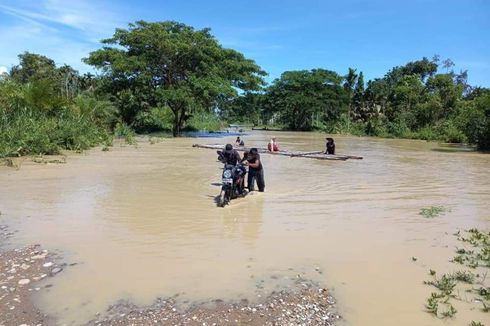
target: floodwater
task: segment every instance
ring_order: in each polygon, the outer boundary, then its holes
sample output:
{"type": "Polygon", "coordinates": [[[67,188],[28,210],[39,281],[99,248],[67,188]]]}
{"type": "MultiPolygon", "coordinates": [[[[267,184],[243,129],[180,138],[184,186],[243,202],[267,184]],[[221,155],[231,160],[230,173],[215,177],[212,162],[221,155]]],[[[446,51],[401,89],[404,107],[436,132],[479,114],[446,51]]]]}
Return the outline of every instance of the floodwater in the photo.
{"type": "MultiPolygon", "coordinates": [[[[107,152],[97,149],[69,156],[67,165],[24,164],[19,170],[0,167],[0,222],[9,224],[19,231],[12,245],[38,243],[61,254],[67,263],[76,263],[49,281],[54,286],[35,297],[41,308],[57,316],[65,324],[80,324],[122,298],[141,304],[150,304],[155,298],[177,296],[182,305],[214,299],[236,300],[242,298],[253,299],[274,289],[288,286],[297,275],[319,282],[332,290],[346,325],[467,325],[472,320],[489,322],[488,316],[466,302],[454,302],[458,311],[455,319],[444,322],[424,312],[424,303],[433,289],[422,283],[429,278],[428,271],[449,272],[459,268],[449,262],[458,243],[452,234],[457,230],[476,227],[488,230],[490,226],[490,155],[472,152],[420,141],[346,137],[336,136],[338,154],[364,155],[364,160],[324,161],[280,156],[262,155],[266,179],[266,193],[254,193],[223,208],[217,208],[213,198],[219,193],[220,167],[214,150],[191,148],[192,143],[224,143],[233,139],[192,138],[166,139],[151,145],[147,138],[140,138],[137,147],[116,145],[107,152]],[[429,220],[419,215],[420,208],[442,205],[451,211],[429,220]]],[[[312,133],[274,133],[283,148],[310,151],[323,148],[324,135],[312,133]]],[[[263,146],[272,133],[255,132],[243,137],[247,145],[263,146]]]]}

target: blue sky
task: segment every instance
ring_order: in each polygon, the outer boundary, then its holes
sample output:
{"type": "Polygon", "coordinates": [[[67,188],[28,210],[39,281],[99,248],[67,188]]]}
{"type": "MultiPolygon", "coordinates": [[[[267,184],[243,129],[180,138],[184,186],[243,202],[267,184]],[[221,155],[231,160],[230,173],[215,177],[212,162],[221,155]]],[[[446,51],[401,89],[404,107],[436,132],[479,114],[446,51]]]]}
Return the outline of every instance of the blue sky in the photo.
{"type": "Polygon", "coordinates": [[[366,80],[382,76],[392,67],[426,56],[430,58],[437,53],[443,58],[451,58],[456,64],[455,70],[468,69],[470,84],[490,87],[490,0],[423,0],[400,1],[393,0],[347,1],[308,0],[230,1],[164,0],[158,1],[98,0],[0,0],[0,66],[9,68],[17,62],[17,55],[25,50],[46,55],[60,64],[68,63],[82,72],[91,71],[80,60],[90,52],[100,47],[100,40],[111,35],[116,27],[126,27],[129,22],[141,19],[151,21],[176,20],[198,28],[209,27],[223,46],[237,49],[255,61],[269,73],[268,81],[278,78],[283,71],[316,68],[327,68],[345,74],[349,66],[364,72],[366,80]]]}

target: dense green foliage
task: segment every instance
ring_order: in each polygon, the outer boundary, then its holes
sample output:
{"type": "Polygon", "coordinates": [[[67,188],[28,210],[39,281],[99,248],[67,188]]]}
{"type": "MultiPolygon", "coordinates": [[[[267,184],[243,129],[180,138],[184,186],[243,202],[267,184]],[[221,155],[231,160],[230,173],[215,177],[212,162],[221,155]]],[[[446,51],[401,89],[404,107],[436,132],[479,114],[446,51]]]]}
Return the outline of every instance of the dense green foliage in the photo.
{"type": "Polygon", "coordinates": [[[19,55],[20,64],[12,68],[10,76],[1,76],[0,81],[0,157],[15,156],[30,154],[58,154],[62,149],[79,150],[86,149],[101,143],[110,143],[112,140],[108,132],[114,122],[116,110],[110,101],[100,100],[78,88],[77,83],[78,73],[67,66],[57,68],[51,60],[39,55],[27,53],[19,55]]]}
{"type": "Polygon", "coordinates": [[[163,22],[151,23],[139,21],[134,24],[130,24],[129,29],[117,29],[113,37],[102,42],[107,46],[91,53],[86,62],[102,70],[104,77],[108,80],[107,91],[111,93],[121,111],[121,116],[127,124],[141,124],[140,118],[149,118],[155,108],[169,108],[173,115],[173,134],[177,136],[194,113],[202,111],[212,113],[219,99],[237,96],[237,90],[257,90],[263,83],[262,77],[265,73],[251,60],[247,59],[239,52],[222,47],[210,33],[209,29],[198,30],[177,22],[163,22]]]}
{"type": "MultiPolygon", "coordinates": [[[[451,69],[452,61],[446,60],[443,64],[444,72],[439,72],[439,61],[437,57],[432,60],[424,58],[390,70],[384,77],[370,81],[365,86],[362,72],[358,74],[355,69],[350,68],[346,76],[342,77],[331,71],[320,69],[308,71],[292,71],[284,73],[270,85],[260,97],[259,112],[253,114],[262,116],[268,123],[283,125],[292,130],[321,130],[333,133],[345,133],[389,137],[413,138],[451,142],[467,142],[477,144],[480,149],[490,149],[490,102],[488,89],[473,88],[468,85],[466,71],[456,75],[451,69]]],[[[250,106],[250,102],[245,102],[244,107],[250,106]]],[[[235,103],[243,103],[246,97],[235,103]]]]}
{"type": "Polygon", "coordinates": [[[37,54],[27,53],[19,55],[20,62],[9,73],[0,77],[0,157],[30,154],[52,154],[64,149],[82,150],[98,144],[110,144],[113,135],[125,138],[129,142],[134,142],[134,132],[167,131],[177,135],[183,130],[202,130],[215,131],[225,127],[225,122],[277,126],[290,130],[319,130],[331,133],[424,139],[476,144],[482,150],[490,150],[490,89],[472,87],[467,84],[467,72],[454,73],[452,61],[423,58],[392,69],[382,77],[365,82],[363,73],[352,68],[344,75],[325,69],[287,71],[265,88],[263,79],[264,73],[256,63],[235,50],[223,48],[207,29],[198,30],[177,22],[161,22],[151,23],[140,21],[129,25],[128,29],[116,29],[112,38],[103,41],[104,47],[89,54],[85,62],[95,67],[101,74],[96,76],[89,73],[82,75],[67,65],[57,67],[53,60],[37,54]]]}
{"type": "Polygon", "coordinates": [[[343,78],[335,72],[321,69],[317,69],[310,71],[298,71],[286,72],[272,85],[269,88],[263,102],[264,108],[269,111],[272,116],[277,116],[279,120],[293,130],[310,130],[326,122],[339,119],[342,113],[347,112],[349,99],[341,84],[343,78]]]}

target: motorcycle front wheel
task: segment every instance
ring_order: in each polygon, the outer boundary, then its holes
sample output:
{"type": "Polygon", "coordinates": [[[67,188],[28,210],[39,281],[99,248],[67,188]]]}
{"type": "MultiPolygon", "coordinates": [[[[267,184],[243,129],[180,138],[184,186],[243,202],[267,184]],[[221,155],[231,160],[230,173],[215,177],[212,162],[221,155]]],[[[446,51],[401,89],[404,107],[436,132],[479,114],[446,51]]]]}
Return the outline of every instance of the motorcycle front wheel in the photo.
{"type": "Polygon", "coordinates": [[[233,187],[231,187],[226,190],[224,195],[225,205],[230,203],[229,202],[231,201],[232,197],[233,187]]]}
{"type": "Polygon", "coordinates": [[[223,190],[221,190],[218,201],[218,206],[220,207],[224,207],[225,205],[225,191],[223,190]]]}
{"type": "Polygon", "coordinates": [[[219,196],[218,202],[218,206],[220,207],[224,207],[230,202],[231,198],[231,189],[222,189],[219,196]]]}

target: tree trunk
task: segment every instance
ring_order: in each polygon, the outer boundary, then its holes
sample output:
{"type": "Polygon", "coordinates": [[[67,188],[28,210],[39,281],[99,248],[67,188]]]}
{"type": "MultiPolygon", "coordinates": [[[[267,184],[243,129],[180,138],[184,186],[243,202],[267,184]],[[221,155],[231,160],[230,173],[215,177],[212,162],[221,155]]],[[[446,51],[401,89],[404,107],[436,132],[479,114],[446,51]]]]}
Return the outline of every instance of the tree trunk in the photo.
{"type": "Polygon", "coordinates": [[[186,113],[184,108],[181,108],[180,112],[179,121],[179,133],[180,135],[180,130],[184,124],[184,123],[186,120],[186,113]]]}
{"type": "Polygon", "coordinates": [[[172,109],[174,116],[174,123],[172,133],[173,131],[173,137],[177,137],[180,133],[180,125],[179,110],[177,109],[173,110],[172,109]]]}

